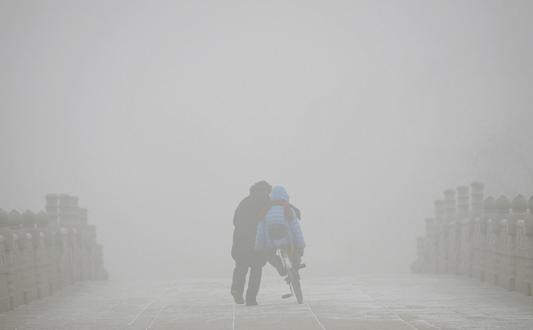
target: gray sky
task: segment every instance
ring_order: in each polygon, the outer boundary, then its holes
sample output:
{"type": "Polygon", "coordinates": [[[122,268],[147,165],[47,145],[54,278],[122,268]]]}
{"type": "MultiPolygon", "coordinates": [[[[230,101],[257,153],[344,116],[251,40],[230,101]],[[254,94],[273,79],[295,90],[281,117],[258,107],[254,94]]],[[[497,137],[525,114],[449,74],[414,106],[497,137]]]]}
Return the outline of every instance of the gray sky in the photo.
{"type": "Polygon", "coordinates": [[[233,210],[253,182],[263,179],[286,186],[294,203],[302,209],[309,275],[406,271],[414,255],[415,236],[423,231],[423,218],[432,213],[432,203],[443,189],[482,179],[492,194],[532,193],[531,157],[533,86],[533,3],[528,1],[280,1],[256,2],[210,1],[0,1],[0,208],[42,210],[46,192],[74,193],[88,209],[105,249],[107,267],[116,278],[135,276],[229,276],[232,265],[230,254],[233,210]]]}

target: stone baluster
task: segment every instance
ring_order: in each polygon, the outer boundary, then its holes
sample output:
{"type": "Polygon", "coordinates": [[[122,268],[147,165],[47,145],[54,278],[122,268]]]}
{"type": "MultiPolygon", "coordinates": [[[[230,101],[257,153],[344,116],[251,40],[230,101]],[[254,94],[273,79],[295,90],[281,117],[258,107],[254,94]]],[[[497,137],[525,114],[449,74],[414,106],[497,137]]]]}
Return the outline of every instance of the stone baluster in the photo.
{"type": "Polygon", "coordinates": [[[74,283],[73,273],[72,256],[72,251],[70,237],[70,231],[68,227],[61,226],[59,234],[60,234],[61,257],[60,262],[61,277],[63,286],[70,285],[74,283]]]}
{"type": "Polygon", "coordinates": [[[468,186],[461,186],[457,188],[457,213],[456,220],[458,228],[458,234],[457,261],[457,273],[467,275],[471,274],[471,265],[473,249],[472,238],[473,222],[470,217],[470,192],[468,186]]]}
{"type": "Polygon", "coordinates": [[[51,229],[53,224],[48,215],[48,213],[40,212],[37,216],[38,220],[37,221],[38,225],[37,229],[39,232],[40,259],[39,268],[40,273],[39,275],[40,291],[41,297],[51,295],[54,291],[54,279],[50,276],[53,272],[52,269],[54,266],[53,261],[53,257],[51,253],[51,238],[52,240],[51,229]]]}
{"type": "Polygon", "coordinates": [[[457,257],[459,252],[459,239],[460,241],[459,229],[460,227],[457,222],[456,193],[455,189],[449,189],[444,191],[445,213],[446,222],[448,227],[448,257],[447,272],[451,274],[456,274],[458,271],[458,261],[457,257]]]}
{"type": "Polygon", "coordinates": [[[503,276],[502,277],[502,285],[510,290],[514,290],[516,289],[519,276],[518,274],[523,272],[524,263],[520,256],[522,251],[518,247],[519,234],[520,224],[524,222],[527,211],[527,200],[522,195],[518,195],[511,201],[511,212],[512,214],[502,221],[502,225],[504,228],[503,233],[507,236],[504,248],[502,267],[503,276]]]}
{"type": "Polygon", "coordinates": [[[480,262],[482,258],[482,252],[483,252],[481,244],[482,237],[481,232],[481,217],[483,210],[484,184],[477,182],[471,183],[471,208],[470,212],[471,226],[472,233],[471,238],[472,251],[471,268],[469,275],[473,277],[480,278],[482,266],[480,262]]]}
{"type": "Polygon", "coordinates": [[[4,210],[0,209],[0,313],[5,313],[11,309],[10,305],[9,284],[9,271],[7,250],[6,247],[7,241],[5,237],[5,229],[8,225],[8,214],[4,210]]]}
{"type": "Polygon", "coordinates": [[[80,242],[81,264],[81,273],[83,279],[93,279],[93,276],[91,274],[91,251],[89,247],[89,238],[90,234],[88,231],[88,210],[84,208],[80,208],[80,221],[81,225],[80,230],[80,242]]]}
{"type": "Polygon", "coordinates": [[[51,285],[51,293],[55,292],[59,290],[63,287],[63,282],[61,267],[62,250],[61,235],[61,229],[57,222],[55,221],[51,223],[51,224],[46,234],[46,238],[48,255],[50,264],[49,273],[49,278],[51,285]]]}
{"type": "Polygon", "coordinates": [[[59,194],[59,222],[60,228],[58,233],[60,257],[60,266],[59,266],[62,285],[63,286],[69,285],[74,283],[74,270],[72,250],[70,235],[70,228],[72,224],[72,196],[65,194],[59,194]]]}
{"type": "Polygon", "coordinates": [[[30,231],[32,236],[32,244],[34,259],[34,267],[36,286],[36,298],[38,299],[50,295],[50,287],[51,285],[49,277],[50,270],[49,272],[50,263],[46,241],[45,226],[49,223],[48,217],[45,212],[41,212],[35,216],[35,221],[34,228],[30,231]]]}
{"type": "Polygon", "coordinates": [[[72,210],[71,212],[72,206],[72,196],[65,194],[60,194],[59,197],[59,202],[58,206],[59,212],[59,222],[60,226],[65,227],[66,227],[72,224],[72,210]]]}
{"type": "Polygon", "coordinates": [[[518,254],[520,259],[519,264],[524,264],[524,268],[520,268],[517,272],[517,278],[516,289],[529,296],[533,295],[533,197],[532,195],[528,201],[528,207],[529,213],[524,216],[524,220],[519,222],[517,238],[517,246],[518,254]],[[519,240],[518,236],[521,236],[519,240]]]}
{"type": "Polygon", "coordinates": [[[447,272],[448,254],[448,228],[445,217],[444,200],[438,200],[434,202],[434,213],[435,217],[437,242],[436,246],[437,250],[437,273],[443,273],[447,272]]]}
{"type": "Polygon", "coordinates": [[[23,275],[22,282],[23,280],[24,301],[26,304],[37,298],[37,284],[35,268],[35,256],[33,246],[33,236],[31,232],[35,227],[36,219],[36,215],[32,212],[28,210],[23,213],[21,219],[22,226],[18,231],[19,235],[19,242],[21,242],[21,253],[23,268],[23,275]]]}
{"type": "Polygon", "coordinates": [[[96,246],[97,242],[96,237],[96,227],[93,225],[89,225],[87,228],[87,235],[88,251],[90,255],[90,275],[92,279],[96,279],[97,277],[97,270],[96,261],[97,255],[96,246]]]}
{"type": "Polygon", "coordinates": [[[478,182],[473,182],[471,185],[471,199],[470,197],[471,203],[471,214],[475,216],[480,216],[483,211],[484,186],[482,183],[478,182]]]}
{"type": "Polygon", "coordinates": [[[78,281],[82,280],[82,258],[80,244],[81,241],[80,236],[81,232],[79,226],[80,225],[76,225],[71,228],[70,236],[72,247],[72,255],[73,275],[74,281],[78,281]]]}
{"type": "Polygon", "coordinates": [[[435,273],[439,270],[437,266],[438,262],[438,233],[437,226],[435,218],[425,218],[426,240],[426,248],[424,256],[423,266],[424,272],[435,273]]]}
{"type": "Polygon", "coordinates": [[[57,194],[49,194],[47,195],[46,196],[46,211],[50,222],[54,223],[55,224],[59,224],[59,195],[57,194]]]}
{"type": "Polygon", "coordinates": [[[96,270],[95,279],[100,280],[107,280],[108,278],[108,274],[104,267],[103,260],[103,246],[99,243],[96,244],[96,249],[95,268],[96,270]]]}
{"type": "MultiPolygon", "coordinates": [[[[50,284],[50,292],[52,293],[61,289],[63,285],[63,282],[61,268],[62,250],[61,245],[60,222],[60,218],[62,215],[60,209],[60,194],[48,194],[46,197],[46,210],[49,220],[50,225],[46,234],[46,243],[49,262],[50,264],[48,276],[50,284]]],[[[65,195],[61,195],[63,200],[65,195]]]]}
{"type": "Polygon", "coordinates": [[[510,212],[510,200],[505,196],[500,196],[495,202],[496,214],[491,224],[491,232],[493,235],[492,246],[492,278],[491,282],[496,285],[504,286],[503,279],[505,275],[505,255],[508,235],[507,234],[507,222],[510,212]]]}
{"type": "Polygon", "coordinates": [[[8,240],[7,249],[8,255],[9,279],[8,284],[10,296],[10,308],[13,309],[23,304],[24,304],[24,284],[23,280],[24,276],[23,272],[24,270],[24,266],[22,252],[23,237],[20,237],[21,220],[21,216],[19,212],[14,210],[9,213],[9,229],[7,239],[8,240]]]}
{"type": "Polygon", "coordinates": [[[480,254],[479,263],[479,273],[475,275],[477,275],[480,280],[485,281],[488,279],[487,274],[490,267],[491,262],[491,258],[490,241],[491,237],[489,230],[489,222],[494,215],[494,198],[490,196],[484,200],[483,205],[483,212],[479,222],[479,227],[477,228],[479,239],[480,254]]]}
{"type": "Polygon", "coordinates": [[[424,265],[425,243],[425,238],[420,236],[418,236],[416,242],[417,242],[416,247],[416,258],[414,262],[413,262],[411,266],[411,270],[416,273],[420,273],[424,271],[424,265]]]}

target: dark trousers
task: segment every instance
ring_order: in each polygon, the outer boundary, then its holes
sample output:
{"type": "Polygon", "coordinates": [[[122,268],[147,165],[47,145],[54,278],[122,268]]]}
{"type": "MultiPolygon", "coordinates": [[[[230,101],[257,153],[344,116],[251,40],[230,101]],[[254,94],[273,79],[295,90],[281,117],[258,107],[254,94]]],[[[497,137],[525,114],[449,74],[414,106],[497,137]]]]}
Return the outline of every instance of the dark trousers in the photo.
{"type": "Polygon", "coordinates": [[[262,265],[253,265],[240,263],[236,263],[233,273],[231,292],[234,295],[239,296],[243,296],[245,285],[247,272],[250,268],[250,273],[248,281],[248,286],[245,298],[247,302],[251,302],[255,301],[258,293],[261,281],[262,273],[262,265]]]}

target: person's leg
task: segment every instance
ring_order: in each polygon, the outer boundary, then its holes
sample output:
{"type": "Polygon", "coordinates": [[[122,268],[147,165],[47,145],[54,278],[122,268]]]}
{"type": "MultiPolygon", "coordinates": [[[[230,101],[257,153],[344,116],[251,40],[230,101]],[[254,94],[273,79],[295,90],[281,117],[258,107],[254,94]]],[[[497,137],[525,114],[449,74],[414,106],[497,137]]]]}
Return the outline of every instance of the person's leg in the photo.
{"type": "Polygon", "coordinates": [[[248,270],[248,266],[241,263],[236,263],[234,268],[231,289],[231,293],[234,299],[237,304],[243,304],[244,302],[243,296],[246,277],[248,270]]]}
{"type": "Polygon", "coordinates": [[[293,251],[291,261],[294,267],[297,269],[301,268],[301,261],[303,254],[303,249],[297,248],[293,251]]]}
{"type": "Polygon", "coordinates": [[[281,277],[282,276],[286,276],[287,272],[283,265],[281,258],[276,254],[275,250],[267,254],[267,261],[277,270],[281,277]]]}
{"type": "Polygon", "coordinates": [[[257,305],[257,296],[260,286],[262,275],[262,265],[252,265],[251,268],[248,282],[248,286],[246,294],[246,303],[248,306],[253,305],[257,305]]]}

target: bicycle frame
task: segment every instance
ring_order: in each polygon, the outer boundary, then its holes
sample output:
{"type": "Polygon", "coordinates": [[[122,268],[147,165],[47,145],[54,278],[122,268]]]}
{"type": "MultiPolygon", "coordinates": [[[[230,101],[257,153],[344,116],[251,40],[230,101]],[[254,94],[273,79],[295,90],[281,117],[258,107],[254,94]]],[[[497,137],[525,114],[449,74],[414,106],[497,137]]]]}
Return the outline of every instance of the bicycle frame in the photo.
{"type": "Polygon", "coordinates": [[[287,248],[278,248],[275,253],[280,257],[282,264],[284,268],[287,272],[287,276],[286,280],[291,292],[292,293],[281,296],[284,298],[287,298],[291,296],[296,296],[297,301],[301,304],[303,300],[303,296],[300,281],[300,277],[298,273],[298,270],[293,268],[293,264],[291,258],[291,254],[293,250],[291,245],[287,248]]]}

